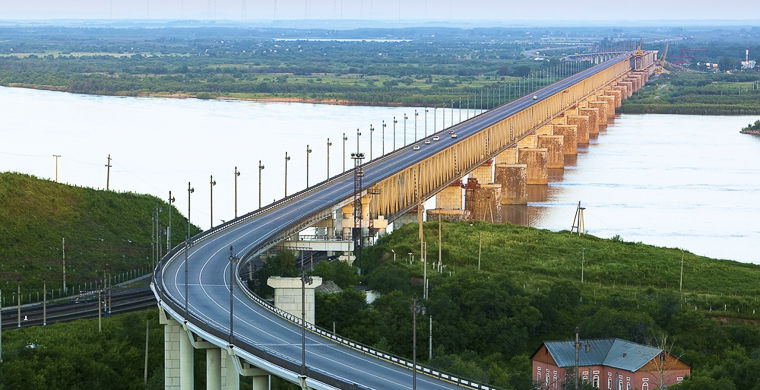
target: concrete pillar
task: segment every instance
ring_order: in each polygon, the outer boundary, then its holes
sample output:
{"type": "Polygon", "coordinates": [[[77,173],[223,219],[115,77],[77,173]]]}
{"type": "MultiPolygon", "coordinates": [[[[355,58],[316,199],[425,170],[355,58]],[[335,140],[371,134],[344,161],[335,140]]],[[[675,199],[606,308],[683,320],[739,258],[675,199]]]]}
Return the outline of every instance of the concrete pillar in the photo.
{"type": "Polygon", "coordinates": [[[183,330],[179,323],[172,319],[166,319],[164,323],[164,370],[165,372],[164,377],[165,389],[171,389],[173,390],[180,389],[180,337],[187,339],[187,335],[183,335],[183,330]]]}
{"type": "Polygon", "coordinates": [[[469,193],[471,198],[468,204],[470,206],[471,218],[488,222],[495,223],[501,222],[501,194],[502,190],[500,184],[480,184],[469,193]]]}
{"type": "Polygon", "coordinates": [[[221,354],[227,352],[217,348],[208,348],[206,351],[206,381],[208,390],[221,390],[221,354]]]}
{"type": "Polygon", "coordinates": [[[456,181],[442,190],[436,195],[436,209],[458,210],[462,210],[462,189],[460,181],[456,181]]]}
{"type": "Polygon", "coordinates": [[[501,204],[527,204],[527,165],[523,164],[495,164],[495,177],[494,182],[501,185],[501,204]]]}
{"type": "Polygon", "coordinates": [[[547,159],[547,150],[542,148],[522,148],[518,150],[518,163],[527,165],[527,184],[548,184],[547,159]]]}
{"type": "Polygon", "coordinates": [[[574,125],[556,125],[554,128],[554,134],[563,137],[563,142],[562,146],[563,148],[562,153],[566,155],[573,155],[577,154],[577,146],[578,142],[577,131],[577,127],[574,125]]]}
{"type": "Polygon", "coordinates": [[[252,379],[252,390],[269,390],[269,376],[267,375],[259,375],[257,376],[253,376],[252,379]]]}
{"type": "Polygon", "coordinates": [[[494,160],[489,160],[481,165],[477,167],[471,172],[468,177],[477,179],[480,184],[487,184],[493,182],[493,169],[492,165],[494,160]]]}
{"type": "Polygon", "coordinates": [[[517,164],[517,148],[508,148],[496,156],[495,160],[495,164],[517,164]]]}
{"type": "MultiPolygon", "coordinates": [[[[302,300],[301,281],[300,277],[269,277],[266,284],[274,289],[275,297],[275,307],[300,318],[302,314],[302,300]]],[[[305,303],[306,307],[305,318],[308,323],[314,323],[314,289],[322,284],[322,278],[315,276],[312,283],[305,285],[305,303]]]]}
{"type": "Polygon", "coordinates": [[[615,96],[616,100],[616,107],[618,107],[622,106],[622,102],[626,97],[624,87],[620,86],[616,86],[611,92],[612,95],[615,96]]]}
{"type": "Polygon", "coordinates": [[[351,203],[342,207],[340,211],[342,215],[341,223],[342,231],[342,240],[351,240],[352,230],[351,228],[354,226],[354,218],[353,214],[354,210],[353,201],[351,203]]]}
{"type": "Polygon", "coordinates": [[[225,350],[221,350],[221,368],[222,376],[221,381],[222,389],[227,390],[239,390],[239,374],[232,359],[237,359],[237,357],[230,355],[229,351],[225,350]]]}
{"type": "Polygon", "coordinates": [[[527,148],[536,148],[537,146],[537,135],[533,134],[534,135],[529,135],[518,141],[517,145],[518,149],[527,148]]]}
{"type": "Polygon", "coordinates": [[[596,108],[586,107],[584,108],[579,108],[579,113],[582,115],[586,115],[589,119],[589,123],[588,127],[589,137],[590,137],[599,133],[599,110],[596,108]]]}
{"type": "Polygon", "coordinates": [[[614,120],[616,103],[616,97],[609,95],[603,95],[598,98],[606,103],[607,115],[607,122],[611,124],[614,120]]]}
{"type": "Polygon", "coordinates": [[[633,83],[627,78],[625,78],[620,84],[624,86],[626,89],[626,91],[627,97],[631,97],[633,93],[633,83]]]}
{"type": "Polygon", "coordinates": [[[180,390],[190,390],[194,389],[194,350],[187,333],[184,329],[182,329],[179,336],[180,354],[180,390]]]}
{"type": "MultiPolygon", "coordinates": [[[[564,135],[538,135],[538,147],[547,149],[547,168],[557,169],[555,168],[564,169],[564,154],[563,149],[564,139],[564,135]]],[[[558,128],[561,125],[557,125],[558,128]]],[[[577,154],[577,147],[576,152],[577,154]]]]}
{"type": "Polygon", "coordinates": [[[577,143],[580,144],[584,144],[584,145],[589,143],[589,117],[584,115],[572,115],[567,117],[567,124],[576,126],[577,134],[577,143]]]}
{"type": "Polygon", "coordinates": [[[598,124],[600,130],[606,126],[607,122],[607,112],[608,114],[607,102],[603,100],[593,100],[588,103],[589,107],[598,109],[598,118],[597,116],[598,121],[597,126],[598,124]]]}

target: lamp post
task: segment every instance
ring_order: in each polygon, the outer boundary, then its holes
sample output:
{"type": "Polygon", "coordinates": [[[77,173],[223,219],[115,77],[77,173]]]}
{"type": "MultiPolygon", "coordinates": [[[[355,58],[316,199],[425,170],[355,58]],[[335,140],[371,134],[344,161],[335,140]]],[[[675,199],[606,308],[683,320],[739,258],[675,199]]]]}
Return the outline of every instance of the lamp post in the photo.
{"type": "Polygon", "coordinates": [[[288,184],[287,180],[288,166],[288,162],[289,162],[291,158],[288,154],[289,153],[285,152],[285,158],[284,181],[284,193],[286,198],[287,196],[287,184],[288,184]]]}
{"type": "Polygon", "coordinates": [[[342,137],[343,143],[343,156],[342,160],[343,162],[342,164],[343,168],[343,172],[347,171],[346,170],[346,142],[348,139],[348,138],[344,132],[342,137]]]}
{"type": "Polygon", "coordinates": [[[385,154],[385,150],[384,146],[385,142],[384,139],[385,129],[387,125],[383,119],[382,124],[382,135],[381,133],[382,143],[381,152],[384,157],[385,154]]]}
{"type": "Polygon", "coordinates": [[[415,142],[418,138],[417,137],[417,121],[419,114],[417,110],[415,108],[414,115],[414,140],[415,142]]]}
{"type": "Polygon", "coordinates": [[[188,286],[188,254],[190,246],[190,228],[191,224],[190,220],[191,202],[191,195],[194,191],[194,188],[191,187],[191,183],[188,181],[188,207],[187,230],[185,253],[184,271],[185,277],[185,322],[187,322],[188,312],[188,295],[189,291],[188,286]]]}
{"type": "Polygon", "coordinates": [[[213,228],[213,188],[217,183],[213,179],[213,175],[210,175],[210,227],[213,228]]]}
{"type": "Polygon", "coordinates": [[[305,384],[306,376],[306,363],[305,338],[306,333],[305,318],[306,305],[305,298],[305,285],[307,284],[311,285],[313,281],[313,277],[305,275],[305,268],[302,260],[301,265],[301,294],[301,308],[302,306],[301,314],[302,336],[302,355],[301,374],[301,378],[302,384],[305,384]]]}
{"type": "Polygon", "coordinates": [[[424,116],[424,131],[426,137],[427,135],[427,117],[428,111],[429,111],[427,107],[424,110],[425,115],[424,116]]]}
{"type": "Polygon", "coordinates": [[[432,132],[435,133],[437,129],[437,107],[433,107],[433,128],[432,132]]]}
{"type": "Polygon", "coordinates": [[[237,191],[238,186],[237,183],[237,179],[240,175],[240,172],[236,166],[235,165],[234,174],[234,217],[237,218],[237,198],[238,200],[237,191]]]}
{"type": "Polygon", "coordinates": [[[393,132],[392,130],[393,136],[393,149],[395,152],[396,148],[396,125],[398,121],[397,120],[395,116],[393,118],[393,132]]]}
{"type": "Polygon", "coordinates": [[[357,153],[359,153],[360,147],[360,137],[362,134],[359,128],[357,128],[356,133],[356,141],[357,153]]]}
{"type": "Polygon", "coordinates": [[[374,129],[372,124],[371,123],[369,128],[370,132],[370,143],[369,147],[370,153],[370,162],[373,158],[373,137],[374,129]]]}
{"type": "Polygon", "coordinates": [[[259,160],[258,169],[258,203],[259,209],[261,208],[262,194],[261,189],[262,191],[262,170],[266,167],[262,164],[261,160],[259,160]]]}
{"type": "Polygon", "coordinates": [[[327,173],[326,175],[328,180],[330,177],[330,146],[332,146],[332,144],[329,138],[327,138],[327,173]]]}
{"type": "Polygon", "coordinates": [[[307,143],[306,154],[306,186],[308,189],[309,185],[309,156],[312,152],[312,150],[308,144],[307,143]]]}
{"type": "Polygon", "coordinates": [[[407,121],[408,117],[406,113],[404,113],[403,118],[404,122],[403,123],[403,140],[402,147],[406,145],[407,143],[407,121]]]}
{"type": "Polygon", "coordinates": [[[172,214],[172,205],[175,201],[176,200],[172,195],[171,191],[169,191],[169,196],[168,200],[169,206],[169,223],[167,229],[167,253],[171,248],[171,240],[172,220],[171,216],[172,214]]]}
{"type": "Polygon", "coordinates": [[[55,181],[57,184],[58,180],[58,160],[61,156],[62,155],[53,154],[53,156],[55,159],[55,181]]]}
{"type": "Polygon", "coordinates": [[[413,390],[416,390],[416,331],[416,317],[418,308],[417,305],[417,297],[415,292],[413,299],[412,311],[413,313],[413,372],[413,390]]]}
{"type": "Polygon", "coordinates": [[[230,264],[230,324],[228,344],[231,348],[233,345],[233,339],[234,335],[233,331],[234,317],[233,308],[234,310],[233,297],[234,281],[233,283],[234,263],[240,260],[239,258],[233,255],[233,248],[234,247],[230,246],[230,258],[229,256],[230,264]]]}

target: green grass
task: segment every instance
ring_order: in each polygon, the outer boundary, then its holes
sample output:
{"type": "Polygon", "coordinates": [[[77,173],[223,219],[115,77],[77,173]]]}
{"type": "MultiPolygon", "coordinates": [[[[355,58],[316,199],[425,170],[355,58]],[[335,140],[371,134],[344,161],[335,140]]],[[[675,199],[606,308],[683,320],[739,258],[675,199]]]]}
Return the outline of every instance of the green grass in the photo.
{"type": "MultiPolygon", "coordinates": [[[[48,289],[59,289],[62,284],[62,238],[66,239],[66,256],[67,286],[71,293],[78,287],[101,278],[107,263],[113,275],[148,271],[152,265],[151,254],[152,210],[158,203],[164,210],[161,216],[163,227],[168,224],[168,204],[151,195],[98,190],[61,184],[18,173],[0,173],[0,286],[5,304],[15,303],[16,279],[21,276],[22,302],[28,302],[30,292],[34,301],[41,291],[43,278],[48,281],[48,289]]],[[[186,219],[174,208],[172,222],[174,232],[186,232],[186,219]]],[[[177,245],[184,235],[174,234],[173,245],[177,245]]]]}

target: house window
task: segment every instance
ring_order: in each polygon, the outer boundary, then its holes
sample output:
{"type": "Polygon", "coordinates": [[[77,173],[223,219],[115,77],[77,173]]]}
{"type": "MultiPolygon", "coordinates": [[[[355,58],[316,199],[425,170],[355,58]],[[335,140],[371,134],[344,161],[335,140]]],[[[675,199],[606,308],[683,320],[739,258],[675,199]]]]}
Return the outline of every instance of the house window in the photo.
{"type": "Polygon", "coordinates": [[[610,377],[608,377],[607,385],[607,389],[610,390],[612,389],[612,378],[610,377]]]}
{"type": "Polygon", "coordinates": [[[594,375],[593,380],[593,385],[595,388],[599,388],[599,377],[598,375],[594,375]]]}
{"type": "Polygon", "coordinates": [[[539,367],[541,366],[537,367],[537,381],[540,381],[542,377],[541,372],[541,367],[539,367]]]}
{"type": "Polygon", "coordinates": [[[545,384],[547,388],[549,387],[550,383],[550,375],[548,369],[545,376],[545,384]]]}
{"type": "Polygon", "coordinates": [[[641,390],[649,390],[648,385],[647,381],[646,383],[645,381],[643,384],[642,382],[642,386],[641,390]]]}
{"type": "Polygon", "coordinates": [[[676,381],[679,382],[683,381],[683,377],[678,377],[677,376],[676,381]]]}
{"type": "Polygon", "coordinates": [[[623,383],[621,378],[618,383],[618,390],[623,390],[623,383]]]}
{"type": "Polygon", "coordinates": [[[627,382],[626,385],[626,390],[630,390],[631,389],[630,382],[627,382]]]}

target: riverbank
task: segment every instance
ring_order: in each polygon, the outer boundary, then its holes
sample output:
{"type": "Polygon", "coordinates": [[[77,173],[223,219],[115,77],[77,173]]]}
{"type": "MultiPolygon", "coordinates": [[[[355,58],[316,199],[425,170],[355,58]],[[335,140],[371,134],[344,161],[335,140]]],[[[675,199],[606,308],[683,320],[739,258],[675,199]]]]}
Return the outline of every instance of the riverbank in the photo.
{"type": "Polygon", "coordinates": [[[756,130],[744,129],[740,131],[740,133],[745,134],[755,135],[759,135],[760,137],[760,130],[756,130]]]}

